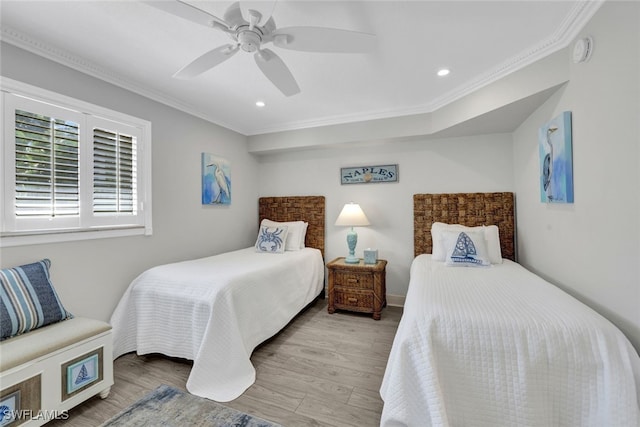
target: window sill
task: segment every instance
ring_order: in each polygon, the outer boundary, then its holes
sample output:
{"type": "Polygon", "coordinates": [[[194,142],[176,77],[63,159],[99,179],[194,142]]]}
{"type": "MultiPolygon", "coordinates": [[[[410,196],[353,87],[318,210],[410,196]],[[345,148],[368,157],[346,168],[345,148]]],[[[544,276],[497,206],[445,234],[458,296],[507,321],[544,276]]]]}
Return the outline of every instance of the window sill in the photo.
{"type": "Polygon", "coordinates": [[[106,238],[123,237],[139,235],[152,235],[151,228],[137,227],[131,227],[100,229],[92,229],[72,231],[48,232],[35,234],[7,233],[0,235],[0,248],[41,244],[60,243],[65,242],[106,238]]]}

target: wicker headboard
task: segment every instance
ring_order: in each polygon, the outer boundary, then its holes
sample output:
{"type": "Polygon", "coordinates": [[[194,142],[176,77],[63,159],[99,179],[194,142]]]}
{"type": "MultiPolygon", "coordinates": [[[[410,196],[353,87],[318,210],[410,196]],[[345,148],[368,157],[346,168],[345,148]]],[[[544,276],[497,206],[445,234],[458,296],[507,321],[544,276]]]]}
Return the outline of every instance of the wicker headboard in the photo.
{"type": "Polygon", "coordinates": [[[305,246],[315,248],[320,250],[324,259],[325,239],[325,200],[324,196],[293,196],[289,197],[263,197],[259,198],[259,222],[266,218],[275,221],[281,222],[302,220],[309,223],[305,240],[305,246]]]}
{"type": "Polygon", "coordinates": [[[432,239],[430,231],[433,222],[440,222],[452,224],[460,224],[468,226],[491,225],[498,225],[502,257],[515,261],[515,207],[514,194],[510,192],[500,192],[498,193],[462,193],[440,194],[417,194],[413,195],[414,203],[414,256],[426,253],[432,253],[432,239]]]}

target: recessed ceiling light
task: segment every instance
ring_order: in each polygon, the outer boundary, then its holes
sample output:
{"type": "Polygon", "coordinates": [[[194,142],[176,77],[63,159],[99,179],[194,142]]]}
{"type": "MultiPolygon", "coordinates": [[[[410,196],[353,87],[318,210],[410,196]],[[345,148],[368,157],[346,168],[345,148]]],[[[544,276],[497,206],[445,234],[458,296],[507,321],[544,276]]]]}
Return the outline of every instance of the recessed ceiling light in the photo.
{"type": "Polygon", "coordinates": [[[255,105],[260,108],[265,107],[266,103],[264,101],[260,100],[256,101],[255,105]]]}
{"type": "Polygon", "coordinates": [[[448,75],[450,72],[450,70],[445,68],[441,69],[437,72],[437,75],[441,77],[444,76],[448,75]]]}

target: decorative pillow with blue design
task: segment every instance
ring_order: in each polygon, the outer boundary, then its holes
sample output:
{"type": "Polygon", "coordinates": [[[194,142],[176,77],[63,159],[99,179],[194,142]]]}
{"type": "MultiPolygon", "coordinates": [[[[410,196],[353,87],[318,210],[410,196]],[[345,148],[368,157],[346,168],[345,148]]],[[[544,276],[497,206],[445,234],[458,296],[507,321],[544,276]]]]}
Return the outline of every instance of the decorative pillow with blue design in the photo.
{"type": "Polygon", "coordinates": [[[280,222],[272,221],[268,219],[263,219],[260,226],[279,227],[285,226],[288,227],[287,236],[285,242],[285,251],[296,251],[305,248],[305,240],[308,223],[301,221],[280,222]]]}
{"type": "Polygon", "coordinates": [[[458,233],[463,231],[467,233],[472,232],[483,232],[486,245],[488,258],[491,264],[502,264],[502,258],[499,234],[499,228],[495,225],[469,227],[458,224],[447,224],[438,222],[434,222],[431,228],[431,232],[433,245],[432,250],[432,259],[435,261],[446,261],[447,252],[447,248],[442,234],[449,231],[458,233]]]}
{"type": "Polygon", "coordinates": [[[262,225],[259,228],[259,232],[255,247],[258,252],[275,253],[283,253],[285,250],[285,244],[288,231],[288,227],[283,225],[276,226],[262,225]]]}
{"type": "Polygon", "coordinates": [[[483,232],[459,231],[448,231],[443,234],[446,250],[446,256],[445,265],[452,266],[460,266],[483,267],[491,265],[488,255],[488,251],[485,237],[483,232]]]}
{"type": "Polygon", "coordinates": [[[50,280],[49,270],[51,263],[48,258],[35,263],[0,270],[0,320],[1,340],[53,323],[74,317],[63,306],[50,280]]]}

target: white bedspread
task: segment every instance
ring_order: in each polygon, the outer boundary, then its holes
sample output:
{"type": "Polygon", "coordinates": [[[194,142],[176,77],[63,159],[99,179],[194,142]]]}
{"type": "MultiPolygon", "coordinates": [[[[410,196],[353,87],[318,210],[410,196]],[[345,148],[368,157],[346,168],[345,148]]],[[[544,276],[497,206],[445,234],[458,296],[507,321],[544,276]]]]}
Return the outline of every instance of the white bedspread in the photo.
{"type": "Polygon", "coordinates": [[[319,250],[310,248],[278,254],[257,253],[253,247],[215,256],[154,267],[144,272],[130,284],[111,317],[114,337],[114,358],[131,351],[141,354],[156,353],[193,360],[194,362],[186,387],[192,394],[222,402],[232,400],[242,394],[255,380],[255,371],[250,360],[251,353],[256,346],[282,329],[294,316],[321,292],[324,282],[324,264],[319,250]]]}
{"type": "Polygon", "coordinates": [[[486,269],[451,267],[431,260],[429,255],[419,255],[411,266],[411,278],[403,315],[393,345],[381,389],[384,405],[381,422],[385,426],[640,426],[640,358],[624,335],[606,319],[564,292],[510,260],[486,269]]]}

